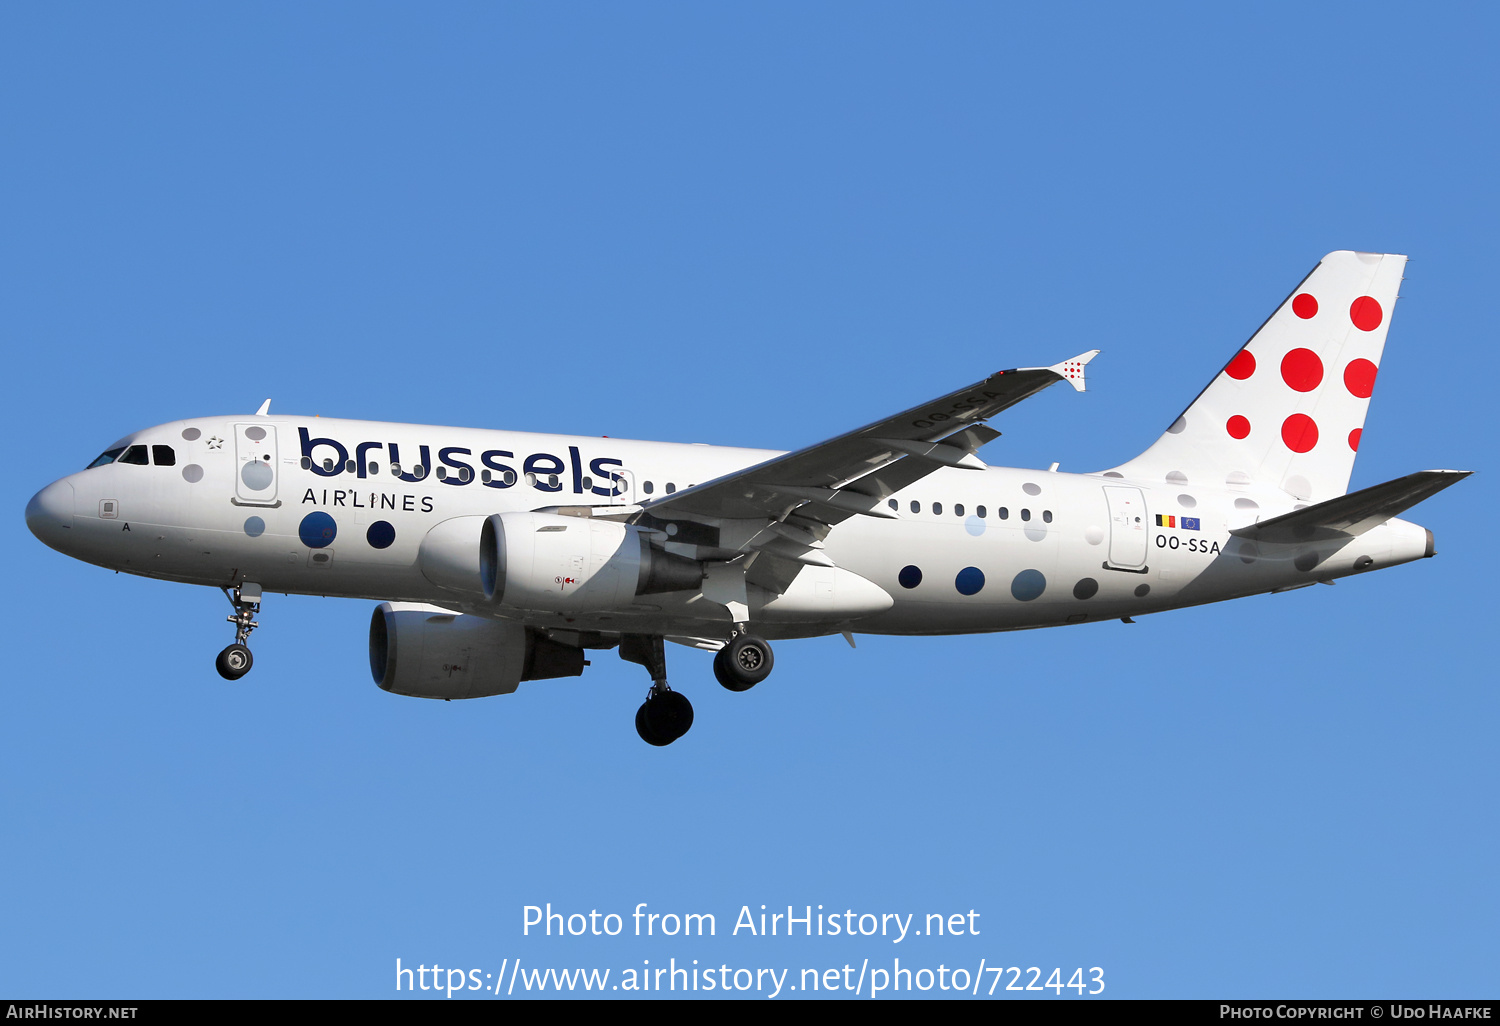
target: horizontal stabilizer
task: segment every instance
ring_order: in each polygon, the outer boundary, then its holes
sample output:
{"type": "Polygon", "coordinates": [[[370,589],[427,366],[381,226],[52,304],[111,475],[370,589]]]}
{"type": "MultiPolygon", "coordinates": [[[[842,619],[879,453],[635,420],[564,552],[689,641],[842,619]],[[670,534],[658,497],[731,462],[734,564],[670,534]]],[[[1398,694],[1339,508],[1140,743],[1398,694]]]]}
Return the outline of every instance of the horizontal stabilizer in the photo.
{"type": "Polygon", "coordinates": [[[1294,543],[1325,539],[1340,535],[1355,536],[1362,534],[1470,475],[1469,471],[1434,470],[1419,472],[1341,496],[1262,522],[1234,530],[1232,534],[1246,539],[1270,543],[1294,543]]]}

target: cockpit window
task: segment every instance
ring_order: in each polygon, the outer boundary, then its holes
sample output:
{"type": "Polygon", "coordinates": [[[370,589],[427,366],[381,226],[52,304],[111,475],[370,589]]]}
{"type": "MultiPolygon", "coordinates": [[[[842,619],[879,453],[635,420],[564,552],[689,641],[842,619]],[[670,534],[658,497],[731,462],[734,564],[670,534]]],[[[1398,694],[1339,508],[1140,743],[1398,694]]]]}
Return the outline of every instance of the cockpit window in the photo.
{"type": "Polygon", "coordinates": [[[148,456],[147,445],[131,445],[120,457],[118,462],[127,464],[148,465],[148,456]]]}
{"type": "Polygon", "coordinates": [[[168,445],[152,445],[152,460],[154,465],[167,467],[175,466],[175,453],[172,447],[168,445]]]}
{"type": "Polygon", "coordinates": [[[88,465],[88,469],[103,466],[114,462],[124,450],[123,448],[116,448],[104,452],[88,465]]]}

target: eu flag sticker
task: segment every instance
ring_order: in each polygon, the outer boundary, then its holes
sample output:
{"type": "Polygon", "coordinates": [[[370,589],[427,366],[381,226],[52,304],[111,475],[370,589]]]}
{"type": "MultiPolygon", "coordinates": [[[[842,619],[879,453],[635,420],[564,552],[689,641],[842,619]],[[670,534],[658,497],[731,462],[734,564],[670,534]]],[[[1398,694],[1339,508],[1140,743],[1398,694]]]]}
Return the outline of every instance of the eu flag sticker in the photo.
{"type": "Polygon", "coordinates": [[[1180,525],[1182,529],[1196,531],[1200,531],[1200,518],[1181,517],[1180,520],[1180,525]]]}

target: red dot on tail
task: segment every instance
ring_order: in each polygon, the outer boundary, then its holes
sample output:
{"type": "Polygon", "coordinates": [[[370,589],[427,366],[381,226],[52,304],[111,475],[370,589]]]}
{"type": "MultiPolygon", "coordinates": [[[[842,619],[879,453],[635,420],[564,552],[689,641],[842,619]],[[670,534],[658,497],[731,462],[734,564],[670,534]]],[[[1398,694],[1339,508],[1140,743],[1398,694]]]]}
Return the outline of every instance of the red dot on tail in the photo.
{"type": "Polygon", "coordinates": [[[1383,320],[1383,311],[1377,300],[1368,296],[1361,296],[1352,303],[1350,309],[1350,316],[1353,323],[1358,329],[1368,332],[1377,329],[1383,320]]]}
{"type": "Polygon", "coordinates": [[[1369,398],[1372,393],[1377,371],[1376,365],[1366,359],[1355,359],[1344,370],[1344,382],[1350,393],[1359,398],[1369,398]]]}
{"type": "Polygon", "coordinates": [[[1323,368],[1320,358],[1313,352],[1305,348],[1299,348],[1288,352],[1281,362],[1281,374],[1288,386],[1300,392],[1310,392],[1322,382],[1323,368]]]}
{"type": "Polygon", "coordinates": [[[1315,316],[1318,311],[1318,304],[1315,298],[1310,294],[1303,293],[1296,296],[1293,301],[1292,306],[1293,311],[1299,318],[1309,319],[1315,316]]]}
{"type": "Polygon", "coordinates": [[[1308,416],[1300,413],[1291,415],[1283,422],[1281,434],[1284,442],[1293,452],[1304,453],[1310,451],[1316,446],[1318,439],[1318,429],[1316,423],[1308,416]]]}
{"type": "Polygon", "coordinates": [[[1351,449],[1357,452],[1362,434],[1362,428],[1356,428],[1349,433],[1348,442],[1351,449]]]}
{"type": "Polygon", "coordinates": [[[1232,378],[1243,380],[1248,378],[1255,372],[1256,364],[1255,357],[1246,350],[1241,350],[1228,364],[1226,371],[1232,378]]]}
{"type": "Polygon", "coordinates": [[[1243,439],[1249,435],[1251,428],[1250,422],[1243,416],[1237,415],[1231,417],[1227,422],[1226,427],[1230,436],[1236,439],[1243,439]]]}

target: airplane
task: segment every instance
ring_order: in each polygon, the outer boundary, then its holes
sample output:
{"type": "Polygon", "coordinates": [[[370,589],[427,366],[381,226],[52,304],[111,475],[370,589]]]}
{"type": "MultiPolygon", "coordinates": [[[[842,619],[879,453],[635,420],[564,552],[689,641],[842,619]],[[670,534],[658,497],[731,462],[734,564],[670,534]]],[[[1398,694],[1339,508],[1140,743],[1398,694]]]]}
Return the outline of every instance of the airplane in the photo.
{"type": "Polygon", "coordinates": [[[985,421],[1059,381],[1082,393],[1093,350],[1052,366],[1008,370],[856,430],[794,452],[274,415],[268,399],[254,415],[189,418],[135,432],[113,443],[85,469],[44,486],[25,508],[29,530],[56,551],[117,571],[222,589],[236,636],[215,662],[222,677],[236,681],[253,666],[248,640],[266,592],[377,599],[369,633],[371,674],[385,691],[445,701],[514,693],[522,682],[580,675],[591,651],[612,649],[648,671],[652,684],[634,719],[639,736],[654,747],[674,743],[693,725],[692,703],[667,683],[665,640],[714,652],[714,676],[738,693],[764,681],[774,666],[770,641],[844,634],[951,635],[1097,622],[1311,585],[1435,555],[1433,533],[1396,515],[1469,475],[1468,471],[1426,470],[1350,493],[1346,491],[1407,257],[1340,250],[1323,258],[1146,452],[1115,468],[1086,474],[986,466],[976,452],[1000,434],[985,421]]]}

